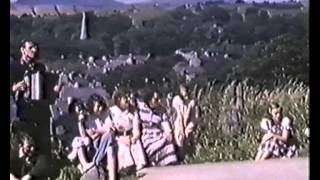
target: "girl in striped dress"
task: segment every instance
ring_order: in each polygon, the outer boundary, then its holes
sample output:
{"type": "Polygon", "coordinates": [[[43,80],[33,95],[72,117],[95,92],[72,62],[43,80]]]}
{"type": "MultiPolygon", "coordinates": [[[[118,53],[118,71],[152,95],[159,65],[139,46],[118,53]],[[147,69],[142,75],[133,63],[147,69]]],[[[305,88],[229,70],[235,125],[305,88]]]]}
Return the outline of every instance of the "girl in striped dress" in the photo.
{"type": "Polygon", "coordinates": [[[172,164],[176,164],[178,160],[173,142],[172,130],[170,124],[166,115],[165,111],[160,112],[155,109],[150,109],[150,100],[146,96],[143,100],[138,100],[137,104],[139,109],[139,115],[141,120],[142,126],[142,134],[141,138],[143,146],[149,162],[153,166],[164,166],[172,164]]]}

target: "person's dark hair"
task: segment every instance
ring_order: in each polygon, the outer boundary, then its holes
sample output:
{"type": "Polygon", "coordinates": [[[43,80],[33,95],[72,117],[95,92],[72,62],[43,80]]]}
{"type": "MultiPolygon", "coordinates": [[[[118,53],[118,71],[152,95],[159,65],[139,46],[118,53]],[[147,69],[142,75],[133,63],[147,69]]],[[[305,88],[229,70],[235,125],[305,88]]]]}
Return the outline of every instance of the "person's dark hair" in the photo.
{"type": "Polygon", "coordinates": [[[35,147],[36,147],[36,145],[35,141],[29,134],[22,132],[21,132],[18,137],[18,144],[21,145],[26,144],[31,145],[35,147]]]}
{"type": "Polygon", "coordinates": [[[129,112],[133,113],[134,112],[137,110],[138,110],[137,98],[136,100],[135,96],[132,100],[130,97],[129,110],[129,112]]]}
{"type": "Polygon", "coordinates": [[[119,89],[115,91],[114,92],[112,96],[112,100],[114,105],[119,105],[119,100],[122,98],[120,97],[125,97],[126,96],[126,92],[123,90],[121,89],[119,89]]]}
{"type": "Polygon", "coordinates": [[[83,101],[79,99],[73,99],[68,107],[68,112],[71,113],[75,113],[76,107],[79,107],[80,110],[85,110],[86,108],[86,107],[83,101]]]}
{"type": "Polygon", "coordinates": [[[35,42],[28,40],[22,40],[21,45],[21,47],[25,48],[26,44],[29,43],[31,44],[39,50],[39,45],[35,42]]]}
{"type": "Polygon", "coordinates": [[[106,103],[104,99],[100,95],[96,94],[92,95],[91,95],[88,100],[88,104],[87,102],[89,110],[92,114],[93,111],[94,103],[97,102],[103,107],[104,110],[106,107],[106,103]]]}
{"type": "Polygon", "coordinates": [[[282,114],[282,110],[283,110],[281,106],[276,102],[271,102],[270,105],[270,110],[276,109],[280,111],[282,114]]]}
{"type": "Polygon", "coordinates": [[[153,96],[153,92],[149,89],[145,88],[147,89],[141,89],[137,92],[139,92],[139,99],[141,100],[148,105],[150,104],[148,103],[152,100],[153,96]]]}

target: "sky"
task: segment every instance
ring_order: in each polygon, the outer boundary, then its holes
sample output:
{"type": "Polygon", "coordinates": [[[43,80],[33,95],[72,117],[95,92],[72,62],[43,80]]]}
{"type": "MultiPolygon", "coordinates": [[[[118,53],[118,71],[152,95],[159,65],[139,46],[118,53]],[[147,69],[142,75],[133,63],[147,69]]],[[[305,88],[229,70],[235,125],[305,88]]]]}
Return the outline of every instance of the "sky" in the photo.
{"type": "MultiPolygon", "coordinates": [[[[187,3],[193,2],[204,1],[206,0],[11,0],[9,1],[13,3],[17,2],[23,4],[45,4],[57,4],[55,3],[64,4],[71,4],[69,3],[78,4],[84,4],[82,3],[89,4],[107,4],[121,2],[119,3],[130,4],[134,3],[153,2],[159,2],[163,1],[168,2],[180,2],[178,3],[185,2],[189,2],[187,3]]],[[[290,0],[267,0],[270,2],[279,2],[288,1],[290,0]]],[[[255,2],[263,2],[266,0],[255,0],[255,2]]],[[[251,2],[254,0],[244,0],[247,2],[251,2]]],[[[233,0],[225,0],[226,2],[229,1],[235,1],[233,0]]],[[[307,1],[309,0],[305,0],[307,1]]]]}

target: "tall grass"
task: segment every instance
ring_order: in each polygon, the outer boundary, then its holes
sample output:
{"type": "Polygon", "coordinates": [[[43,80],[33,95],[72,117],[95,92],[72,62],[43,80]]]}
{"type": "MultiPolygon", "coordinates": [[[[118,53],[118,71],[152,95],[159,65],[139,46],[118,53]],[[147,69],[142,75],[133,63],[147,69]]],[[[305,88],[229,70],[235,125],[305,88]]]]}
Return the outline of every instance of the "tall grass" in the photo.
{"type": "Polygon", "coordinates": [[[269,89],[253,85],[249,85],[247,81],[238,82],[234,81],[232,83],[224,85],[212,85],[208,84],[206,88],[199,88],[195,87],[192,94],[197,97],[202,110],[202,117],[198,128],[195,133],[194,146],[194,151],[190,152],[184,162],[189,163],[227,161],[252,160],[256,154],[262,133],[261,134],[260,121],[266,115],[270,102],[275,101],[279,103],[284,108],[284,114],[293,120],[294,134],[298,142],[298,146],[300,151],[308,149],[309,142],[308,138],[304,135],[304,130],[308,127],[309,117],[309,87],[302,83],[290,79],[286,84],[279,84],[269,89]]]}

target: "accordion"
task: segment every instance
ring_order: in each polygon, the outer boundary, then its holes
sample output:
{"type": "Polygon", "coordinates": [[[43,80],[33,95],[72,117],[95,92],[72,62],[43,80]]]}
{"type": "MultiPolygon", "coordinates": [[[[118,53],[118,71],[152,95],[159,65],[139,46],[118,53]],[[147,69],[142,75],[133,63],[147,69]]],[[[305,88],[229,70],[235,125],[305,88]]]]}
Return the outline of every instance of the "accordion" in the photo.
{"type": "Polygon", "coordinates": [[[37,72],[29,74],[30,75],[25,76],[24,80],[26,83],[28,87],[28,91],[26,92],[24,96],[27,98],[29,98],[32,100],[41,100],[43,97],[44,91],[43,86],[44,82],[43,81],[43,77],[39,71],[37,71],[37,72]]]}

